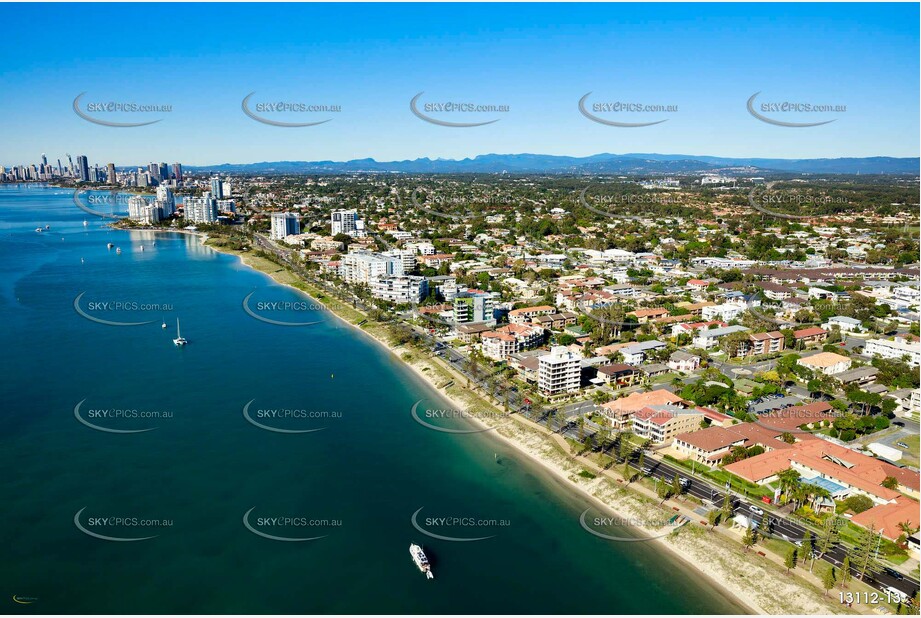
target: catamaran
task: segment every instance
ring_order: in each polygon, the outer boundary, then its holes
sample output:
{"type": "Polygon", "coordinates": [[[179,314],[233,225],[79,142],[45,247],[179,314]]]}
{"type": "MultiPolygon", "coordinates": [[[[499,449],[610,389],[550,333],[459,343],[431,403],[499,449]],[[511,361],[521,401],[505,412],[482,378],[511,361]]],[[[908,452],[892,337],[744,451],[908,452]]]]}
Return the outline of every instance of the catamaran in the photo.
{"type": "Polygon", "coordinates": [[[410,545],[409,551],[414,562],[419,569],[421,571],[425,574],[427,579],[434,579],[430,564],[421,546],[414,543],[410,545]]]}
{"type": "Polygon", "coordinates": [[[176,346],[184,346],[189,342],[181,336],[179,319],[177,317],[177,337],[173,341],[176,346]]]}

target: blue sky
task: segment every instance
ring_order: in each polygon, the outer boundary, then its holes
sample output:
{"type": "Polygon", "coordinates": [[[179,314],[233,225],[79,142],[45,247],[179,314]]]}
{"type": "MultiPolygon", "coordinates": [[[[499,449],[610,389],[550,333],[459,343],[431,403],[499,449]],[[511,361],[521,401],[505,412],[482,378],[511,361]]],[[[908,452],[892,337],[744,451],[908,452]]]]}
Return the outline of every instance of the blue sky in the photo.
{"type": "Polygon", "coordinates": [[[125,165],[157,160],[202,164],[283,160],[460,158],[493,152],[575,155],[642,152],[797,158],[919,154],[919,6],[915,4],[477,4],[138,4],[8,4],[3,6],[6,27],[0,41],[0,165],[30,163],[46,151],[50,158],[87,153],[91,162],[125,165]],[[422,121],[410,112],[409,100],[423,90],[422,102],[456,101],[510,106],[508,113],[429,115],[449,121],[502,120],[476,128],[449,128],[422,121]],[[81,103],[115,101],[173,106],[169,113],[100,115],[94,117],[127,122],[163,118],[158,124],[134,128],[106,128],[79,118],[72,110],[73,99],[86,91],[81,103]],[[836,119],[832,124],[808,128],[779,127],[754,119],[745,109],[747,98],[760,90],[759,102],[806,102],[847,106],[844,113],[764,114],[796,122],[836,119]],[[589,103],[618,101],[679,106],[674,113],[596,114],[606,119],[639,122],[668,118],[668,122],[641,128],[608,127],[581,116],[577,101],[591,90],[589,103]],[[274,101],[341,106],[341,113],[261,114],[268,118],[295,123],[334,118],[315,127],[281,128],[258,123],[241,112],[241,100],[256,91],[252,103],[274,101]]]}

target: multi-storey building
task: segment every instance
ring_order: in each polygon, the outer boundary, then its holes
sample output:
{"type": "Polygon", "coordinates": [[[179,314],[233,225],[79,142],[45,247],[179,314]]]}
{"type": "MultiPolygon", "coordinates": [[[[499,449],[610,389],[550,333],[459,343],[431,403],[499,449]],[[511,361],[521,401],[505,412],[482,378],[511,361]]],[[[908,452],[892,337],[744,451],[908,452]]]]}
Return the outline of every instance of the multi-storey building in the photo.
{"type": "Polygon", "coordinates": [[[334,236],[341,233],[351,235],[355,233],[357,229],[357,211],[353,209],[332,210],[331,217],[331,235],[334,236]]]}
{"type": "Polygon", "coordinates": [[[184,214],[184,218],[191,223],[212,223],[217,221],[217,214],[216,201],[211,197],[210,193],[206,192],[203,197],[198,198],[192,197],[186,197],[183,202],[184,214]]]}
{"type": "Polygon", "coordinates": [[[892,340],[878,339],[871,339],[867,341],[864,350],[866,355],[888,359],[905,360],[909,365],[916,366],[921,365],[921,342],[916,341],[911,343],[901,338],[897,338],[892,340]]]}
{"type": "Polygon", "coordinates": [[[543,394],[550,395],[575,392],[579,390],[581,381],[581,365],[582,355],[572,351],[562,346],[553,346],[549,354],[538,357],[538,387],[543,394]]]}
{"type": "Polygon", "coordinates": [[[494,306],[493,298],[492,294],[476,290],[467,289],[458,291],[453,301],[454,305],[454,319],[457,324],[465,323],[494,322],[493,310],[494,306]]]}
{"type": "Polygon", "coordinates": [[[648,439],[657,444],[670,443],[676,435],[690,432],[700,429],[700,423],[705,418],[702,411],[666,404],[647,406],[633,415],[633,430],[636,435],[648,439]]]}
{"type": "Polygon", "coordinates": [[[348,283],[358,283],[368,285],[375,279],[387,275],[403,275],[402,259],[368,251],[360,250],[348,254],[342,257],[339,268],[340,277],[348,283]]]}
{"type": "Polygon", "coordinates": [[[424,277],[405,275],[384,275],[372,279],[370,283],[370,292],[373,297],[396,303],[419,303],[428,295],[428,282],[424,277]]]}
{"type": "Polygon", "coordinates": [[[271,213],[271,228],[270,237],[275,240],[281,240],[290,235],[295,235],[300,233],[300,224],[296,213],[284,212],[271,213]]]}

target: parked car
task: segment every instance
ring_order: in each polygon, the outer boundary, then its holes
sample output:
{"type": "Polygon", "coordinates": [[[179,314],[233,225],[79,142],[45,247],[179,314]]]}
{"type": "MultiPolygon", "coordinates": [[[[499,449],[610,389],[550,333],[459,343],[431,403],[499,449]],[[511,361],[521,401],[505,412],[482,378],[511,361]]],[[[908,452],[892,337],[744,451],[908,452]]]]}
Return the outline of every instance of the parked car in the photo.
{"type": "Polygon", "coordinates": [[[896,445],[901,448],[903,449],[907,449],[910,447],[904,442],[897,442],[896,445]]]}

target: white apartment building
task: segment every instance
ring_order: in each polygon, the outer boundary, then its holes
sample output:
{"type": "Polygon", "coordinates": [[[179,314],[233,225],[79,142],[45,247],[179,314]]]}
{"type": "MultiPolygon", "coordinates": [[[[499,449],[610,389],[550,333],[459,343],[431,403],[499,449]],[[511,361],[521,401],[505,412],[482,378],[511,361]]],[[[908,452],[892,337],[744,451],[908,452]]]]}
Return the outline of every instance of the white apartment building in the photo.
{"type": "Polygon", "coordinates": [[[395,303],[419,303],[427,296],[428,290],[427,280],[423,277],[404,275],[385,275],[370,280],[370,292],[373,297],[395,303]]]}
{"type": "Polygon", "coordinates": [[[331,235],[334,236],[341,233],[343,234],[354,235],[358,228],[357,223],[357,211],[353,209],[332,210],[331,217],[331,235]]]}
{"type": "Polygon", "coordinates": [[[163,184],[157,187],[156,196],[156,204],[160,212],[159,214],[161,219],[169,218],[176,211],[175,197],[171,189],[163,184]]]}
{"type": "Polygon", "coordinates": [[[692,341],[693,347],[704,349],[709,349],[716,346],[721,337],[737,332],[746,332],[750,329],[740,325],[734,325],[722,328],[718,328],[706,330],[702,329],[698,330],[692,341]]]}
{"type": "Polygon", "coordinates": [[[388,275],[403,275],[402,259],[366,251],[356,251],[342,257],[339,268],[340,277],[348,283],[359,283],[371,286],[372,280],[388,275]]]}
{"type": "Polygon", "coordinates": [[[288,212],[276,212],[271,214],[271,228],[270,237],[274,240],[282,240],[288,236],[300,234],[300,226],[297,214],[288,212]]]}
{"type": "Polygon", "coordinates": [[[434,255],[436,251],[434,246],[432,243],[424,241],[418,241],[414,242],[408,242],[404,245],[406,249],[422,255],[434,255]]]}
{"type": "Polygon", "coordinates": [[[217,214],[216,201],[211,196],[207,191],[202,198],[186,197],[183,202],[184,210],[184,218],[191,223],[214,223],[217,219],[217,214]]]}
{"type": "Polygon", "coordinates": [[[875,339],[871,339],[866,342],[864,352],[866,355],[889,359],[894,359],[899,360],[907,356],[907,362],[913,366],[917,366],[921,365],[921,342],[908,343],[905,339],[897,338],[893,340],[875,339]]]}
{"type": "Polygon", "coordinates": [[[538,362],[538,387],[543,394],[550,395],[561,393],[577,392],[580,388],[581,376],[581,365],[582,355],[576,352],[571,351],[562,346],[553,346],[549,354],[539,357],[538,362]]]}
{"type": "Polygon", "coordinates": [[[128,215],[131,220],[141,222],[144,216],[143,211],[148,205],[147,201],[143,196],[136,195],[128,199],[128,215]]]}
{"type": "Polygon", "coordinates": [[[702,308],[702,318],[705,320],[712,320],[716,318],[727,322],[733,320],[745,311],[745,306],[733,303],[725,303],[723,304],[710,306],[702,308]]]}
{"type": "Polygon", "coordinates": [[[391,257],[399,258],[402,263],[403,272],[409,272],[415,269],[416,265],[416,256],[414,252],[407,250],[392,249],[381,254],[391,257]]]}

